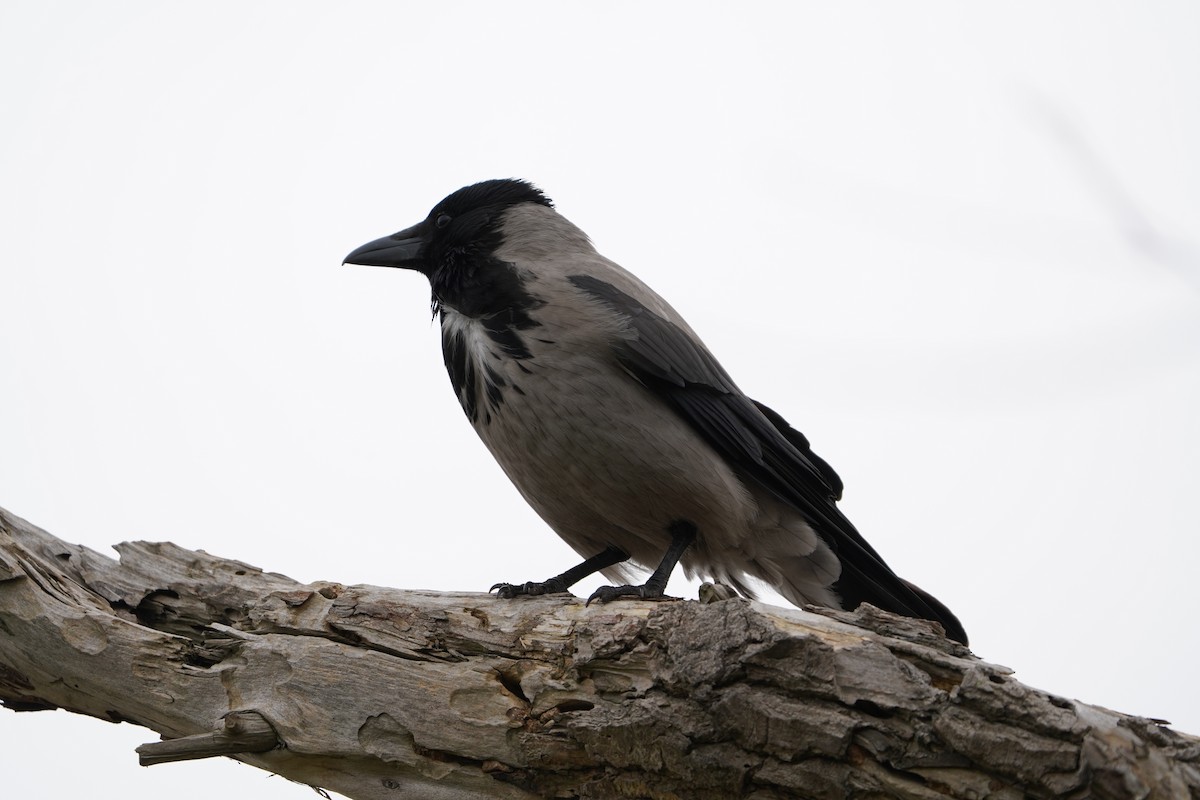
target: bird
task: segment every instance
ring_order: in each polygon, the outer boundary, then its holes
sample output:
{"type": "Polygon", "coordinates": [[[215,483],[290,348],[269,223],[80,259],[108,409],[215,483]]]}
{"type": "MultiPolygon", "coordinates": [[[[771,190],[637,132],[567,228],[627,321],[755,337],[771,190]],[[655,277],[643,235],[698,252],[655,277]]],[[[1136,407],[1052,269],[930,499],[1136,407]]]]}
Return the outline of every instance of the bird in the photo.
{"type": "Polygon", "coordinates": [[[584,561],[549,579],[491,586],[501,599],[559,593],[597,571],[613,584],[596,589],[587,603],[664,597],[668,579],[678,564],[689,578],[701,576],[756,598],[765,584],[793,604],[853,610],[864,602],[896,614],[938,622],[948,637],[966,645],[967,635],[955,615],[933,596],[895,574],[837,506],[844,488],[838,474],[778,412],[744,394],[681,315],[639,278],[599,253],[585,232],[561,215],[543,191],[523,179],[495,179],[463,187],[438,202],[420,223],[353,249],[342,263],[414,270],[429,279],[433,317],[439,321],[444,361],[455,395],[475,431],[525,500],[584,561]]]}

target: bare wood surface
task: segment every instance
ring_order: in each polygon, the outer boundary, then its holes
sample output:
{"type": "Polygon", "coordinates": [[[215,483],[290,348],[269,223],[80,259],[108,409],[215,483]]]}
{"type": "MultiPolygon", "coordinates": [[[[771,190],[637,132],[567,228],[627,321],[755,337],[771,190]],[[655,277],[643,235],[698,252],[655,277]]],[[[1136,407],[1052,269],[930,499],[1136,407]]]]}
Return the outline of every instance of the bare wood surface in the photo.
{"type": "Polygon", "coordinates": [[[981,661],[927,624],[866,608],[855,614],[778,609],[737,599],[718,602],[625,602],[589,608],[568,596],[500,600],[485,594],[441,594],[329,583],[305,585],[242,563],[161,543],[122,543],[119,562],[64,541],[0,510],[0,701],[13,710],[61,709],[146,726],[168,740],[139,748],[145,763],[224,754],[300,782],[359,798],[844,798],[1200,798],[1200,740],[1157,723],[1046,694],[1021,684],[1003,667],[981,661]]]}

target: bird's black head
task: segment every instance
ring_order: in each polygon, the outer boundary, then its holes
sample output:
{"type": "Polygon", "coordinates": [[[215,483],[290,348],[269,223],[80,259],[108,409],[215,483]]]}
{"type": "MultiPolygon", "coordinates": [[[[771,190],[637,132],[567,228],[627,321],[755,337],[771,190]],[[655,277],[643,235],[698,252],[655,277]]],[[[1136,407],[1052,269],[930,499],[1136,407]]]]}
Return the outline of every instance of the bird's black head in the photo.
{"type": "Polygon", "coordinates": [[[343,263],[416,269],[431,278],[440,268],[458,266],[476,256],[490,254],[501,244],[500,224],[502,212],[516,205],[528,202],[550,207],[552,203],[541,191],[528,182],[514,179],[496,179],[482,182],[459,189],[439,202],[422,222],[409,228],[365,244],[348,255],[343,263]]]}
{"type": "Polygon", "coordinates": [[[552,202],[538,189],[528,182],[514,179],[496,179],[482,182],[459,189],[439,202],[422,222],[391,235],[369,242],[350,253],[343,263],[413,269],[425,274],[431,283],[435,313],[446,304],[472,317],[519,305],[528,306],[531,300],[524,292],[511,266],[496,259],[493,255],[503,242],[501,227],[503,212],[515,206],[530,203],[552,208],[552,202]]]}

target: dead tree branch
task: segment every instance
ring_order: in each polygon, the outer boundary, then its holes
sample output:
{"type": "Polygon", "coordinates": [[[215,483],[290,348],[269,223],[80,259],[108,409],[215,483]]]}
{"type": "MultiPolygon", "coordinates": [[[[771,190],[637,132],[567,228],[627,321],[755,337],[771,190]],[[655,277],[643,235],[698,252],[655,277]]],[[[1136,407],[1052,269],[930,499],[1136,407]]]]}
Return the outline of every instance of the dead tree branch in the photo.
{"type": "Polygon", "coordinates": [[[160,543],[122,543],[119,563],[81,546],[70,545],[0,510],[0,701],[18,711],[55,708],[142,725],[167,740],[139,748],[142,764],[223,755],[353,798],[792,798],[1200,798],[1200,741],[1156,723],[1049,695],[1016,682],[1007,669],[978,660],[924,623],[865,609],[852,614],[778,609],[748,602],[623,602],[587,608],[574,597],[502,600],[483,594],[441,594],[333,584],[304,585],[241,563],[160,543]]]}

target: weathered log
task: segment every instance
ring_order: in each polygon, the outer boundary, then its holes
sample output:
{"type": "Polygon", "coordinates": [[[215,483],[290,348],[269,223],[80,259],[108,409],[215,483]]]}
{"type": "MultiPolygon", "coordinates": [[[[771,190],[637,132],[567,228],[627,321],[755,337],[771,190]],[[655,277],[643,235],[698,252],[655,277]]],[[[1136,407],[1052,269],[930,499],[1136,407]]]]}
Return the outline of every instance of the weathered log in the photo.
{"type": "Polygon", "coordinates": [[[929,624],[865,607],[854,613],[774,608],[738,599],[715,602],[625,602],[589,607],[569,596],[501,600],[485,594],[440,594],[328,583],[305,585],[245,564],[163,543],[122,543],[119,563],[81,546],[68,544],[0,510],[0,700],[15,711],[58,708],[150,727],[168,741],[139,748],[144,763],[220,754],[355,798],[877,798],[1200,798],[1200,741],[1157,722],[1071,701],[1024,686],[1006,668],[980,661],[929,624]]]}

